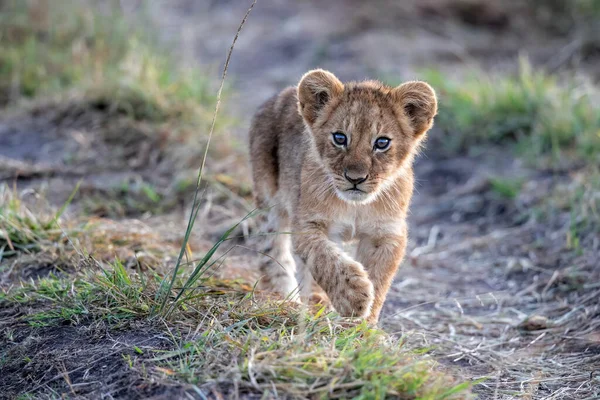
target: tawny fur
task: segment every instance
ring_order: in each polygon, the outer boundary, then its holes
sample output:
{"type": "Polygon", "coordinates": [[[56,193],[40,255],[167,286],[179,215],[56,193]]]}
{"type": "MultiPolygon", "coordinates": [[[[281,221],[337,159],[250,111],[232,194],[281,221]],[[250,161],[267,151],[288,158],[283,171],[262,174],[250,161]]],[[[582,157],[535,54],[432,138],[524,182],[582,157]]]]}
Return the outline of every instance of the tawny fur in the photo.
{"type": "Polygon", "coordinates": [[[413,159],[426,132],[431,128],[438,107],[434,90],[424,82],[409,82],[393,88],[374,81],[342,83],[332,73],[322,70],[313,70],[304,75],[297,88],[291,86],[261,106],[253,120],[250,132],[250,148],[255,198],[258,208],[268,209],[267,228],[267,256],[262,263],[263,286],[284,295],[307,300],[315,285],[323,289],[333,306],[341,315],[367,318],[370,323],[377,321],[391,283],[404,256],[407,240],[406,216],[413,190],[413,159]],[[343,250],[337,240],[358,240],[355,258],[343,250]],[[375,150],[374,143],[380,136],[392,139],[386,151],[375,150]],[[335,145],[332,135],[335,131],[343,133],[349,138],[346,146],[335,145]],[[348,178],[367,178],[360,184],[351,183],[348,178]]]}

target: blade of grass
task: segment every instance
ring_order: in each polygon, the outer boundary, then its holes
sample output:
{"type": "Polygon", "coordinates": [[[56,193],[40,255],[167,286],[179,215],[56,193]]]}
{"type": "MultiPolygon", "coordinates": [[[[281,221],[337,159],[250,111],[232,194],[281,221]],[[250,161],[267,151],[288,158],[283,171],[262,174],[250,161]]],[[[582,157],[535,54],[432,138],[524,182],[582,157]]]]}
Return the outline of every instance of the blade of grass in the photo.
{"type": "Polygon", "coordinates": [[[223,243],[228,240],[232,232],[242,223],[246,220],[255,215],[255,211],[250,212],[244,218],[227,230],[198,263],[192,273],[178,293],[171,306],[166,314],[167,317],[174,309],[177,306],[178,302],[185,292],[188,289],[193,285],[212,264],[208,264],[214,254],[223,243]]]}
{"type": "Polygon", "coordinates": [[[482,378],[476,380],[472,382],[464,382],[455,386],[442,394],[439,398],[442,399],[446,399],[452,396],[461,392],[463,392],[480,383],[486,380],[488,378],[482,378]]]}
{"type": "MultiPolygon", "coordinates": [[[[197,201],[201,183],[209,148],[213,134],[220,106],[222,93],[229,65],[235,44],[244,25],[257,0],[254,0],[246,12],[238,28],[227,55],[217,95],[215,108],[207,141],[200,168],[198,173],[192,208],[188,222],[184,239],[172,276],[168,289],[165,292],[162,281],[156,296],[164,296],[160,304],[159,312],[163,312],[168,301],[168,297],[171,292],[183,258],[200,206],[197,201]]],[[[223,241],[219,241],[213,249],[212,255],[223,241]]],[[[174,302],[175,304],[180,297],[183,290],[182,289],[174,302]]]]}
{"type": "Polygon", "coordinates": [[[72,202],[77,192],[78,192],[83,179],[80,179],[66,201],[57,212],[54,217],[51,223],[51,225],[57,222],[60,217],[62,216],[66,209],[72,202]]]}

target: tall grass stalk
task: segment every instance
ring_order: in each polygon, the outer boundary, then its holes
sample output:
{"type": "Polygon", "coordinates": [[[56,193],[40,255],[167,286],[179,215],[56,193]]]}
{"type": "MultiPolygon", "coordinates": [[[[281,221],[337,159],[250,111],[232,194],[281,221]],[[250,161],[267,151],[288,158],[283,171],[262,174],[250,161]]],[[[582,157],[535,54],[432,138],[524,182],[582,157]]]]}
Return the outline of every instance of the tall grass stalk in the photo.
{"type": "MultiPolygon", "coordinates": [[[[193,227],[200,209],[200,201],[203,196],[199,199],[198,194],[200,190],[204,170],[209,148],[213,134],[220,106],[222,93],[232,54],[240,33],[250,14],[255,5],[257,0],[254,0],[246,12],[237,30],[227,55],[217,95],[215,107],[207,141],[200,168],[198,172],[196,186],[191,210],[186,231],[179,255],[169,283],[167,288],[165,289],[166,280],[162,280],[157,296],[162,298],[158,312],[163,313],[166,311],[166,304],[171,293],[182,262],[193,227]]],[[[183,292],[197,281],[205,270],[205,266],[210,259],[239,223],[230,228],[199,262],[179,293],[174,301],[170,311],[174,307],[183,294],[183,292]]],[[[252,213],[243,218],[245,219],[249,217],[252,213]]]]}

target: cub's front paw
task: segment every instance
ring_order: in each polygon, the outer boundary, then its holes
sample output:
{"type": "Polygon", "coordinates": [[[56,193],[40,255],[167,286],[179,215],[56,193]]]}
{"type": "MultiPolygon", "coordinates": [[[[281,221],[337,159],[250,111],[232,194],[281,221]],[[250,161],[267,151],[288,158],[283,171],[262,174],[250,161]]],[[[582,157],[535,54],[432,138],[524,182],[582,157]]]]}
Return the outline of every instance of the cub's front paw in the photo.
{"type": "Polygon", "coordinates": [[[334,287],[329,296],[332,303],[335,309],[341,316],[348,317],[364,317],[369,314],[374,297],[374,290],[373,285],[362,265],[357,262],[348,260],[340,266],[338,280],[337,278],[338,285],[334,287]]]}

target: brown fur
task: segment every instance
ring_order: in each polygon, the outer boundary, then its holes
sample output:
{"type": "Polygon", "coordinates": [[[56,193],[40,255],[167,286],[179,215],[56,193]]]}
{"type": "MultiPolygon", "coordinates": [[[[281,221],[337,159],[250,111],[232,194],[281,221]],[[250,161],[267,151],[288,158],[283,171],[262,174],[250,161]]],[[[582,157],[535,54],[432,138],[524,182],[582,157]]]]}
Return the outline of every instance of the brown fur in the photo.
{"type": "Polygon", "coordinates": [[[265,258],[261,266],[266,287],[282,294],[297,297],[294,291],[299,284],[303,301],[309,298],[313,281],[325,291],[333,306],[341,315],[365,317],[371,322],[376,322],[392,280],[404,255],[407,239],[406,215],[413,190],[412,162],[420,143],[432,125],[437,109],[437,101],[433,89],[424,82],[408,82],[393,89],[375,81],[342,84],[332,73],[314,69],[303,76],[297,88],[289,87],[262,105],[253,120],[250,132],[250,148],[255,196],[258,207],[270,210],[267,225],[270,257],[265,258]],[[356,257],[352,258],[334,240],[358,239],[356,257]],[[386,151],[375,151],[374,140],[380,137],[392,139],[386,151]],[[347,146],[336,145],[332,139],[333,132],[343,132],[348,138],[347,146]],[[367,177],[365,181],[355,185],[348,180],[367,177]]]}

